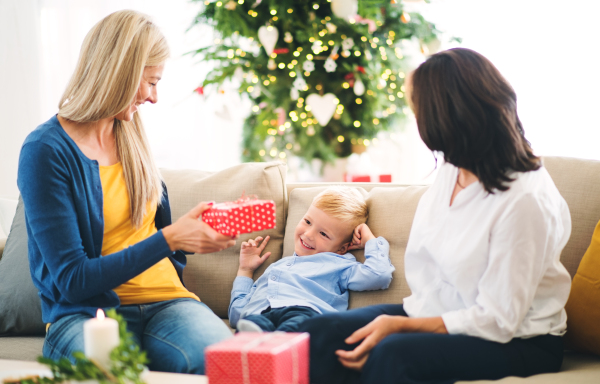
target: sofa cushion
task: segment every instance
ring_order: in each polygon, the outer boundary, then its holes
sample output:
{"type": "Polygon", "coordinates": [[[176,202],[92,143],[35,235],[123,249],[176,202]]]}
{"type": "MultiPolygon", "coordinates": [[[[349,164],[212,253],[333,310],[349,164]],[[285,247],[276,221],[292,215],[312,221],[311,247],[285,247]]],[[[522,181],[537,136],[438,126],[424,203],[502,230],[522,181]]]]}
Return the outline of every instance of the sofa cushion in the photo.
{"type": "Polygon", "coordinates": [[[590,245],[582,259],[573,281],[569,298],[565,308],[567,312],[567,330],[566,339],[568,343],[568,347],[578,351],[594,353],[600,355],[600,222],[599,222],[592,237],[590,245]]]}
{"type": "Polygon", "coordinates": [[[44,337],[38,336],[27,336],[23,337],[0,337],[0,359],[17,360],[32,361],[36,361],[38,357],[42,355],[42,350],[44,342],[44,337]]]}
{"type": "Polygon", "coordinates": [[[38,291],[33,284],[30,273],[28,254],[28,239],[25,221],[23,201],[19,199],[17,209],[0,263],[0,335],[12,334],[25,335],[42,335],[46,332],[41,316],[41,301],[38,295],[38,291]]]}
{"type": "Polygon", "coordinates": [[[220,317],[226,318],[230,299],[232,285],[238,269],[241,242],[251,238],[269,235],[271,238],[265,250],[273,253],[255,274],[255,278],[259,277],[269,264],[280,259],[284,232],[286,199],[285,179],[286,165],[280,162],[270,162],[268,163],[246,163],[218,172],[207,172],[195,170],[161,170],[169,195],[173,222],[186,213],[201,201],[216,201],[217,203],[236,200],[244,193],[248,195],[256,195],[259,199],[274,200],[276,205],[276,227],[269,230],[240,235],[236,245],[221,252],[201,255],[197,254],[188,256],[188,262],[184,272],[184,281],[187,288],[196,294],[220,317]]]}
{"type": "Polygon", "coordinates": [[[568,204],[572,221],[572,230],[570,238],[561,255],[561,260],[573,278],[577,270],[580,262],[590,243],[594,229],[600,218],[600,161],[578,159],[563,157],[543,157],[544,165],[548,171],[559,191],[568,204]]]}
{"type": "MultiPolygon", "coordinates": [[[[405,278],[404,267],[404,255],[414,215],[419,199],[428,188],[424,186],[411,186],[407,187],[397,186],[395,187],[374,187],[368,192],[361,188],[358,189],[366,196],[369,209],[369,218],[367,222],[375,236],[382,236],[387,239],[390,244],[390,258],[396,269],[391,285],[387,290],[377,291],[350,292],[350,308],[362,307],[367,305],[387,303],[401,303],[404,298],[411,294],[405,278]]],[[[287,224],[283,255],[288,256],[294,253],[294,242],[293,238],[295,227],[311,204],[314,197],[327,187],[300,188],[295,188],[290,192],[287,224]]],[[[364,250],[352,252],[360,262],[364,262],[364,250]]]]}

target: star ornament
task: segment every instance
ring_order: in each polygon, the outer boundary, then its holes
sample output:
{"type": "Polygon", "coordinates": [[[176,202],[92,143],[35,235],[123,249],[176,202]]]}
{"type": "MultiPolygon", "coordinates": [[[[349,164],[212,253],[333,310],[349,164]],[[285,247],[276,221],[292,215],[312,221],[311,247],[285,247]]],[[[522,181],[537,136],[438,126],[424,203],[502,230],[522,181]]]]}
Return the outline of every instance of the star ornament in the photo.
{"type": "Polygon", "coordinates": [[[352,38],[347,38],[342,41],[342,49],[348,51],[346,50],[350,50],[354,45],[354,42],[352,38]]]}
{"type": "Polygon", "coordinates": [[[315,70],[315,65],[313,61],[305,61],[303,64],[303,70],[306,72],[311,72],[315,70]]]}
{"type": "Polygon", "coordinates": [[[335,61],[332,58],[328,58],[325,62],[324,67],[327,72],[331,73],[336,71],[337,65],[335,61]]]}
{"type": "Polygon", "coordinates": [[[301,77],[299,77],[294,81],[293,86],[294,88],[298,90],[306,90],[307,86],[306,80],[301,77]]]}

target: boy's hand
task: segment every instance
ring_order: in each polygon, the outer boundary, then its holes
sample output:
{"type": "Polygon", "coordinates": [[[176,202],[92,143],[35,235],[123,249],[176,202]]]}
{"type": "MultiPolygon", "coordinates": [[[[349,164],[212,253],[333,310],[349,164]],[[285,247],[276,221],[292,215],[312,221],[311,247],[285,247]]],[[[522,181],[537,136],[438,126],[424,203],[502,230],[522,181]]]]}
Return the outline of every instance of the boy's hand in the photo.
{"type": "Polygon", "coordinates": [[[264,240],[260,236],[255,239],[251,239],[241,244],[240,259],[240,264],[237,276],[243,276],[253,278],[254,271],[261,266],[266,259],[271,255],[271,252],[267,252],[261,257],[260,255],[266,246],[270,238],[268,235],[264,240]]]}
{"type": "Polygon", "coordinates": [[[368,241],[375,238],[369,227],[365,224],[359,224],[354,230],[352,241],[348,249],[348,250],[363,249],[368,241]]]}

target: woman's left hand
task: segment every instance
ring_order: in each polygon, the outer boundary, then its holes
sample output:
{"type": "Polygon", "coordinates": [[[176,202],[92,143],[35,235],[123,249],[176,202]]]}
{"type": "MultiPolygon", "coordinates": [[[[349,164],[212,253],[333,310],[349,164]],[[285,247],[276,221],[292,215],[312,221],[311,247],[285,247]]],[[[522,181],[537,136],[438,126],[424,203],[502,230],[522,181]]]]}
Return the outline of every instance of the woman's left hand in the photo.
{"type": "Polygon", "coordinates": [[[361,371],[368,358],[370,351],[382,340],[387,336],[391,334],[400,332],[402,328],[402,323],[408,318],[401,316],[380,315],[364,327],[357,330],[344,341],[348,344],[353,344],[363,340],[353,351],[336,350],[336,354],[341,364],[348,368],[361,371]]]}
{"type": "Polygon", "coordinates": [[[364,327],[357,330],[344,341],[348,344],[354,344],[363,340],[353,351],[336,350],[336,354],[341,364],[350,369],[361,371],[369,356],[370,351],[382,340],[389,335],[394,333],[409,332],[430,333],[447,334],[448,332],[443,321],[442,317],[418,318],[413,318],[401,316],[380,315],[364,327]]]}

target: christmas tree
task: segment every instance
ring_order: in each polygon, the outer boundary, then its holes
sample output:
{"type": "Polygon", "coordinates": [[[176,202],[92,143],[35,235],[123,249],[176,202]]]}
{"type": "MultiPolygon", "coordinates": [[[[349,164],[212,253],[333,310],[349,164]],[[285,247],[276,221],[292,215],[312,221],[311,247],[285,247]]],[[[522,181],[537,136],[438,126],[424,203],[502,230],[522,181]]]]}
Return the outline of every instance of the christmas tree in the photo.
{"type": "Polygon", "coordinates": [[[353,145],[368,145],[379,131],[393,128],[403,116],[406,104],[404,82],[407,69],[402,41],[417,41],[423,50],[436,39],[438,31],[418,13],[406,13],[400,1],[317,0],[206,0],[201,11],[194,20],[194,24],[207,23],[213,27],[219,36],[213,45],[194,51],[204,60],[213,61],[215,65],[199,90],[211,84],[221,84],[233,78],[241,82],[240,92],[247,94],[253,102],[252,112],[244,124],[243,161],[264,161],[296,155],[308,161],[317,158],[328,162],[351,154],[353,145]]]}

